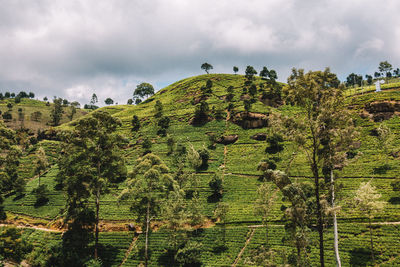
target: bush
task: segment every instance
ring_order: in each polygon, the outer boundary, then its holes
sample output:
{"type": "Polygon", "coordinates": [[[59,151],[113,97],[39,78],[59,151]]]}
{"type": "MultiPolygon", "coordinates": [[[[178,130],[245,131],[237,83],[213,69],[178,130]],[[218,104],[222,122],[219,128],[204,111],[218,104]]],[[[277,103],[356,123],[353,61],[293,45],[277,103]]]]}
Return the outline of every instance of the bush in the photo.
{"type": "Polygon", "coordinates": [[[201,164],[199,168],[202,169],[206,169],[208,166],[209,155],[209,151],[204,147],[203,148],[197,151],[199,155],[201,160],[201,164]]]}
{"type": "Polygon", "coordinates": [[[34,205],[35,207],[39,207],[45,205],[49,200],[48,196],[49,190],[47,189],[47,185],[46,185],[43,184],[32,190],[32,194],[34,194],[36,199],[36,201],[34,205]]]}
{"type": "Polygon", "coordinates": [[[184,247],[179,249],[176,254],[175,256],[175,260],[179,267],[180,266],[193,266],[193,267],[197,266],[201,266],[201,245],[199,242],[193,241],[188,241],[184,247]]]}

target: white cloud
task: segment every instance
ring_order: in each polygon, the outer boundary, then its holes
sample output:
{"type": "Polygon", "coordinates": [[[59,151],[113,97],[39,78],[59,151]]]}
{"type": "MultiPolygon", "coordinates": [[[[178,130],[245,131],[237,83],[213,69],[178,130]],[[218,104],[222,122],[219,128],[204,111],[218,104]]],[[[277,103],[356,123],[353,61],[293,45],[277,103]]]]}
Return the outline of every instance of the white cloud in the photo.
{"type": "Polygon", "coordinates": [[[279,77],[284,81],[292,66],[315,69],[330,66],[343,77],[351,72],[373,71],[379,61],[387,60],[397,67],[400,63],[398,44],[400,40],[400,17],[397,13],[400,8],[400,2],[393,0],[384,1],[372,0],[366,1],[326,0],[302,1],[298,0],[280,1],[251,0],[247,1],[229,0],[213,1],[209,0],[195,1],[173,0],[132,1],[126,0],[105,1],[85,0],[56,1],[48,0],[27,2],[20,0],[4,0],[0,12],[0,88],[19,90],[28,87],[38,95],[67,97],[87,103],[92,93],[85,93],[91,88],[100,97],[114,97],[117,102],[125,103],[136,84],[145,81],[158,85],[201,72],[200,64],[207,61],[214,65],[214,72],[231,71],[233,65],[243,67],[250,65],[260,68],[264,65],[277,69],[279,77]]]}

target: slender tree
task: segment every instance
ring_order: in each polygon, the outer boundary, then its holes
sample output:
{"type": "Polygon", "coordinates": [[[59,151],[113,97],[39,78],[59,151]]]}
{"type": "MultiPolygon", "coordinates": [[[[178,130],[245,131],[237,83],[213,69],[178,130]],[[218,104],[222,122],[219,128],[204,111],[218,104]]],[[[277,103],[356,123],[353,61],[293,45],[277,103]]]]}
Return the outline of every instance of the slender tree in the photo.
{"type": "Polygon", "coordinates": [[[262,223],[265,227],[266,231],[266,239],[265,243],[267,248],[269,247],[268,242],[268,223],[273,204],[275,203],[276,195],[276,191],[272,188],[271,184],[264,182],[259,186],[257,191],[258,197],[255,203],[255,207],[256,215],[261,216],[262,222],[262,223]]]}
{"type": "Polygon", "coordinates": [[[366,183],[361,183],[354,196],[353,202],[354,204],[354,208],[357,209],[360,213],[368,218],[370,234],[371,255],[374,265],[375,265],[374,247],[372,229],[372,220],[378,212],[382,211],[386,203],[383,201],[379,201],[381,194],[377,193],[376,188],[372,186],[370,181],[366,183]]]}
{"type": "Polygon", "coordinates": [[[57,126],[61,124],[60,123],[62,116],[63,111],[62,108],[62,99],[60,98],[55,98],[53,101],[53,107],[50,115],[52,120],[52,124],[53,126],[57,126]]]}
{"type": "Polygon", "coordinates": [[[239,70],[239,69],[236,65],[235,67],[234,65],[233,70],[236,75],[237,73],[239,70]]]}
{"type": "Polygon", "coordinates": [[[172,177],[168,174],[169,170],[159,157],[151,153],[149,153],[136,160],[134,170],[129,175],[128,188],[122,191],[119,197],[120,201],[125,200],[131,200],[131,210],[134,214],[136,218],[136,221],[141,222],[143,231],[145,232],[145,266],[148,265],[149,236],[151,231],[151,222],[160,215],[164,203],[163,199],[168,196],[169,191],[168,189],[171,185],[172,181],[172,177]]]}
{"type": "Polygon", "coordinates": [[[49,165],[45,152],[42,146],[37,150],[36,154],[35,165],[34,174],[37,175],[38,175],[38,186],[40,187],[41,176],[44,171],[46,170],[49,165]]]}
{"type": "MultiPolygon", "coordinates": [[[[342,104],[341,100],[343,97],[343,89],[337,77],[328,68],[324,71],[309,72],[305,74],[303,70],[299,70],[293,69],[292,74],[288,79],[288,84],[284,89],[286,96],[286,101],[302,108],[302,111],[293,118],[288,119],[282,124],[286,126],[287,135],[297,146],[305,152],[308,164],[313,174],[316,206],[317,227],[319,235],[320,259],[320,265],[324,267],[323,213],[321,203],[321,190],[320,183],[322,167],[328,165],[329,160],[335,150],[330,148],[335,146],[331,140],[334,135],[344,138],[347,133],[345,130],[348,126],[352,126],[352,123],[347,116],[343,116],[342,104]],[[332,118],[336,118],[334,122],[332,118]]],[[[334,138],[337,140],[341,138],[334,138]]]]}

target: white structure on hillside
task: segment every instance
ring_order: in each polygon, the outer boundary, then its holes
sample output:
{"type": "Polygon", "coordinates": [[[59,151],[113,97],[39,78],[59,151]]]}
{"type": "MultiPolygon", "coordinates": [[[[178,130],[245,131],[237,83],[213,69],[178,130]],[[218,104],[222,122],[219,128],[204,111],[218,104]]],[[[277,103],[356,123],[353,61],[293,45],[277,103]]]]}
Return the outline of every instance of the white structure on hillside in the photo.
{"type": "Polygon", "coordinates": [[[383,80],[377,80],[375,83],[376,88],[376,92],[380,92],[381,90],[381,84],[385,83],[384,82],[383,80]]]}

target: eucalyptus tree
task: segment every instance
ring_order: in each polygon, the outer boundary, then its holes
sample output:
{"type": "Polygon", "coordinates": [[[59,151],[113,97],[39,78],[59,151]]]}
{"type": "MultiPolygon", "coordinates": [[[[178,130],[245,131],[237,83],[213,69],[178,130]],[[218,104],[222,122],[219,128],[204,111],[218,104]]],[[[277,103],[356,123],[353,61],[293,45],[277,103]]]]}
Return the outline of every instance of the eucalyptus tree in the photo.
{"type": "Polygon", "coordinates": [[[366,183],[361,183],[359,188],[357,190],[354,195],[353,202],[354,209],[364,216],[368,218],[369,228],[370,232],[370,236],[371,254],[374,265],[375,264],[374,247],[372,231],[372,225],[371,221],[375,216],[379,212],[383,210],[386,202],[379,200],[382,196],[377,192],[376,187],[372,186],[370,181],[366,183]]]}
{"type": "MultiPolygon", "coordinates": [[[[325,71],[317,71],[305,73],[302,69],[297,70],[293,68],[291,76],[288,79],[288,85],[283,89],[286,96],[286,102],[293,104],[301,108],[295,117],[286,117],[282,122],[289,140],[293,142],[297,148],[303,151],[306,155],[307,163],[311,170],[314,182],[314,193],[316,204],[317,227],[319,235],[320,265],[324,267],[323,209],[321,205],[321,173],[323,168],[333,171],[333,169],[340,169],[343,165],[346,159],[346,151],[356,144],[354,142],[356,135],[355,128],[348,111],[344,108],[343,87],[335,74],[331,73],[328,67],[325,71]]],[[[334,186],[333,176],[331,174],[331,185],[334,186]]]]}
{"type": "Polygon", "coordinates": [[[34,162],[35,166],[34,173],[36,175],[38,175],[38,186],[40,186],[40,181],[41,176],[45,170],[46,170],[49,165],[45,152],[42,146],[37,150],[36,154],[36,158],[34,162]]]}
{"type": "Polygon", "coordinates": [[[103,195],[109,191],[110,184],[122,181],[126,178],[127,172],[124,158],[122,152],[122,147],[125,143],[123,138],[115,131],[121,124],[120,120],[103,111],[97,111],[90,116],[79,121],[72,132],[65,132],[62,136],[63,142],[63,154],[59,162],[60,171],[57,178],[63,182],[68,197],[67,204],[67,222],[71,217],[73,221],[77,218],[75,209],[88,210],[88,203],[90,198],[94,199],[95,208],[94,215],[95,246],[94,257],[98,257],[99,212],[100,210],[100,200],[103,195]]]}
{"type": "Polygon", "coordinates": [[[145,233],[145,266],[149,265],[148,264],[149,236],[151,231],[151,222],[160,216],[163,206],[166,203],[164,201],[168,196],[173,183],[173,179],[169,174],[169,169],[158,156],[151,153],[149,153],[136,160],[133,171],[129,174],[129,178],[127,182],[128,187],[122,191],[119,197],[119,201],[128,200],[131,204],[131,210],[135,217],[136,221],[142,223],[142,228],[145,233]]]}

